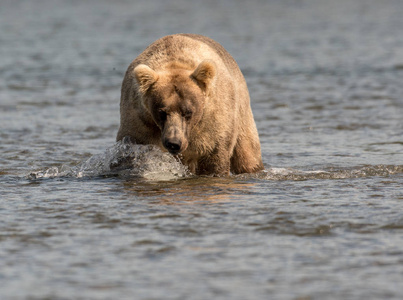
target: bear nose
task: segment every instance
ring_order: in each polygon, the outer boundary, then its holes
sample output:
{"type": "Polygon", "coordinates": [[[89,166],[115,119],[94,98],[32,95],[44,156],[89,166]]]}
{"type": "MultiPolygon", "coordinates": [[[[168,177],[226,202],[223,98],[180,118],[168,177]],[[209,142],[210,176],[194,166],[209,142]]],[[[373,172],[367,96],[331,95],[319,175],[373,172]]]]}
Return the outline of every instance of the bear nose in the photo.
{"type": "Polygon", "coordinates": [[[164,145],[168,151],[172,154],[178,154],[181,148],[181,141],[179,140],[166,140],[164,144],[164,145]]]}

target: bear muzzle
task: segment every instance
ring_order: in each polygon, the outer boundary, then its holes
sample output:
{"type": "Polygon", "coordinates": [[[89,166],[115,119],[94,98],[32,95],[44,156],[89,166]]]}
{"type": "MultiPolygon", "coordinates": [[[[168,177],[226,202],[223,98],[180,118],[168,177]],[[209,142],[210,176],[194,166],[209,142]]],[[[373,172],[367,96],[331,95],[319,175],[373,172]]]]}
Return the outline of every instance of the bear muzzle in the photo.
{"type": "Polygon", "coordinates": [[[177,113],[168,114],[164,125],[162,130],[161,137],[163,146],[172,154],[177,155],[181,153],[187,149],[188,145],[188,141],[186,135],[186,123],[182,117],[177,113]]]}
{"type": "Polygon", "coordinates": [[[163,145],[171,154],[176,155],[181,153],[187,149],[188,145],[187,139],[184,136],[182,132],[173,128],[171,128],[175,130],[167,130],[162,136],[162,143],[163,145]]]}
{"type": "Polygon", "coordinates": [[[171,154],[175,155],[179,154],[182,146],[182,141],[179,139],[173,138],[175,139],[168,139],[164,140],[164,146],[171,154]]]}

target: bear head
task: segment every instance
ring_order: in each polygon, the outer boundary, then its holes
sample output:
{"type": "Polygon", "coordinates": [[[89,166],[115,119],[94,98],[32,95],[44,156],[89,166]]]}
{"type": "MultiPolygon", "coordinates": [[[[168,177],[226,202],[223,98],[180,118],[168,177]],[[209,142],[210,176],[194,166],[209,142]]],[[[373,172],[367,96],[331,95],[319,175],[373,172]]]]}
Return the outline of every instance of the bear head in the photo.
{"type": "Polygon", "coordinates": [[[214,79],[216,75],[216,67],[214,62],[209,60],[204,60],[195,69],[191,70],[173,64],[163,70],[155,71],[151,68],[143,64],[138,65],[134,70],[134,74],[138,85],[138,89],[143,105],[150,114],[154,122],[161,129],[161,137],[163,146],[172,154],[176,155],[181,153],[187,149],[189,144],[189,136],[193,128],[199,123],[203,116],[204,106],[214,79]]]}

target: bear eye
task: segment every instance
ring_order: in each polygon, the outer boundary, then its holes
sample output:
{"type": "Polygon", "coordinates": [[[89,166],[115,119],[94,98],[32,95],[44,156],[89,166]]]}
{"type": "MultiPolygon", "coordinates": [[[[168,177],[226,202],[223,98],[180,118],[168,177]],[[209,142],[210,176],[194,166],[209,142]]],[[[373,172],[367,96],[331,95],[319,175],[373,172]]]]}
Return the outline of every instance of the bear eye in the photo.
{"type": "Polygon", "coordinates": [[[186,110],[183,115],[186,120],[190,120],[192,116],[192,111],[188,110],[186,110]]]}
{"type": "Polygon", "coordinates": [[[161,121],[165,121],[167,117],[167,113],[164,111],[160,109],[159,112],[159,116],[161,121]]]}

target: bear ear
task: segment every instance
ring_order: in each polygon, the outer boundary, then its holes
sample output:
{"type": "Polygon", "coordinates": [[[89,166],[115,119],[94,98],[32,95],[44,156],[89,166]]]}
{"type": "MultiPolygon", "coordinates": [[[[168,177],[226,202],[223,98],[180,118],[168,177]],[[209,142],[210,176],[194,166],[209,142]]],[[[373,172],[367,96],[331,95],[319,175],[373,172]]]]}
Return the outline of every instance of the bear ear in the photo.
{"type": "Polygon", "coordinates": [[[153,70],[149,67],[143,64],[141,64],[134,68],[134,74],[139,86],[139,89],[142,94],[145,94],[152,84],[156,82],[158,78],[158,74],[153,70]]]}
{"type": "Polygon", "coordinates": [[[211,60],[203,60],[198,66],[192,74],[191,77],[195,79],[204,89],[207,89],[214,78],[216,74],[216,67],[215,63],[211,60]]]}

